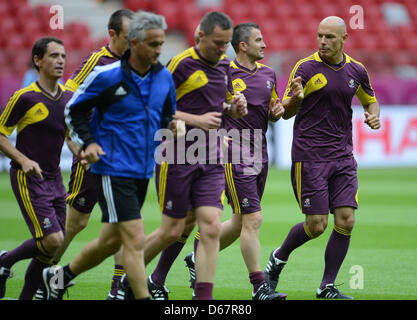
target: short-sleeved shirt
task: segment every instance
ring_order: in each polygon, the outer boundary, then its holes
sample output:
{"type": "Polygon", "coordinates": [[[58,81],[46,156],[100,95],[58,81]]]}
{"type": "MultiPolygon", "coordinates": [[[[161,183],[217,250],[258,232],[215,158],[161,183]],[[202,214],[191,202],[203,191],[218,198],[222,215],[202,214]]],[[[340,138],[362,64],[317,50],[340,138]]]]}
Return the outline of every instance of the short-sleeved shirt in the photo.
{"type": "MultiPolygon", "coordinates": [[[[268,162],[267,146],[265,134],[268,128],[269,110],[271,99],[277,99],[278,95],[276,91],[276,76],[273,69],[263,64],[257,63],[255,69],[250,70],[242,66],[235,60],[230,63],[232,81],[234,92],[238,91],[244,94],[247,101],[248,114],[244,117],[240,119],[236,119],[228,116],[225,117],[224,126],[226,130],[237,129],[240,133],[244,129],[250,130],[250,138],[251,156],[253,156],[255,142],[254,133],[256,129],[261,130],[262,136],[262,162],[268,162]]],[[[232,146],[235,147],[235,144],[229,143],[229,156],[228,161],[231,162],[231,152],[232,146]]],[[[237,145],[242,148],[244,135],[241,135],[241,142],[237,145]]]]}
{"type": "Polygon", "coordinates": [[[116,61],[120,60],[120,56],[119,56],[111,51],[108,45],[106,45],[97,50],[93,52],[84,59],[79,67],[70,77],[65,84],[66,88],[74,92],[75,92],[94,68],[96,66],[100,66],[110,64],[116,61]]]}
{"type": "Polygon", "coordinates": [[[293,79],[300,75],[304,89],[304,99],[300,106],[296,116],[293,130],[292,161],[325,161],[353,157],[352,132],[352,115],[353,111],[351,106],[353,97],[357,96],[362,105],[366,106],[377,101],[370,80],[368,73],[364,65],[344,53],[342,63],[336,65],[330,64],[317,52],[312,55],[299,61],[292,71],[283,99],[284,100],[290,97],[290,84],[293,79]]]}
{"type": "MultiPolygon", "coordinates": [[[[16,148],[28,158],[38,163],[44,174],[49,174],[54,175],[60,171],[60,156],[66,133],[66,127],[64,119],[64,111],[66,103],[70,100],[71,93],[58,83],[58,93],[53,97],[40,86],[38,82],[34,82],[29,86],[17,91],[10,99],[5,109],[0,117],[0,133],[9,136],[17,128],[17,133],[16,148]]],[[[13,168],[20,169],[20,165],[12,160],[11,165],[13,168]]]]}
{"type": "MultiPolygon", "coordinates": [[[[172,74],[176,88],[177,102],[177,110],[197,115],[201,115],[210,112],[223,112],[223,102],[230,100],[233,95],[233,89],[230,77],[230,69],[229,67],[230,61],[224,54],[216,64],[213,64],[203,58],[196,47],[192,47],[179,54],[169,61],[167,67],[172,74]]],[[[220,157],[220,143],[217,143],[217,155],[216,160],[210,157],[215,153],[209,150],[208,135],[206,132],[206,158],[207,162],[214,160],[219,161],[220,157]]],[[[195,141],[186,141],[185,147],[187,147],[195,142],[195,141]]],[[[190,126],[187,126],[187,131],[194,128],[190,126]]]]}

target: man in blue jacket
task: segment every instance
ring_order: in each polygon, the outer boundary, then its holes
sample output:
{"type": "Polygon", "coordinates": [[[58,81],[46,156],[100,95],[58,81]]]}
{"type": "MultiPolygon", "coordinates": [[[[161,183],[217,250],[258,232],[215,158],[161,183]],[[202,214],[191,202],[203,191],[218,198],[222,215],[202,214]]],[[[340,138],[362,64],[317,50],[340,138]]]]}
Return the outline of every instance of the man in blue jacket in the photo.
{"type": "Polygon", "coordinates": [[[156,145],[154,138],[156,131],[162,128],[169,128],[176,132],[176,123],[172,119],[176,106],[175,86],[169,71],[158,62],[165,36],[166,23],[164,17],[153,13],[141,11],[135,15],[129,26],[128,40],[130,47],[117,63],[95,68],[76,92],[66,106],[66,121],[72,140],[83,150],[80,156],[92,164],[91,171],[95,176],[98,199],[102,212],[102,228],[99,237],[86,245],[74,260],[64,267],[46,268],[42,274],[48,293],[48,299],[62,299],[65,284],[81,273],[96,266],[109,256],[116,253],[123,244],[123,263],[135,299],[148,299],[149,295],[146,280],[144,257],[145,234],[140,212],[146,193],[149,179],[154,174],[154,152],[156,145]],[[90,125],[87,114],[94,108],[90,125]]]}

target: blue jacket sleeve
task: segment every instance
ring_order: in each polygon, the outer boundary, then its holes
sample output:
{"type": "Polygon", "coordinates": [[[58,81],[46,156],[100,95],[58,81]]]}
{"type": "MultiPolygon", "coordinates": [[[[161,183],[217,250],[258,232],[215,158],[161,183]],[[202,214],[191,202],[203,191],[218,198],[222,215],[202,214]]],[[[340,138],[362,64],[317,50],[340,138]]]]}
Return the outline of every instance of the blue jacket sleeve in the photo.
{"type": "Polygon", "coordinates": [[[67,104],[65,110],[65,121],[69,130],[71,139],[81,148],[86,148],[89,144],[93,143],[95,139],[90,129],[89,118],[91,111],[97,103],[98,98],[102,89],[100,76],[95,68],[88,76],[80,87],[77,89],[72,98],[67,104]]]}
{"type": "Polygon", "coordinates": [[[167,128],[174,115],[176,111],[176,93],[175,86],[174,82],[170,73],[168,71],[168,76],[167,76],[169,83],[169,88],[170,86],[169,93],[165,100],[164,107],[162,115],[161,124],[161,128],[167,128]]]}

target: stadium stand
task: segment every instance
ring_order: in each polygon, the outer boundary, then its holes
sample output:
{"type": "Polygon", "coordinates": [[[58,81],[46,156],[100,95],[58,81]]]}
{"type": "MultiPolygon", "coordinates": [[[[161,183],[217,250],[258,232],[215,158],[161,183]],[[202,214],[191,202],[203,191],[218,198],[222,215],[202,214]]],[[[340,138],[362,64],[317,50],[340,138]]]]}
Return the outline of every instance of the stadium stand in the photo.
{"type": "MultiPolygon", "coordinates": [[[[142,9],[149,10],[165,15],[169,30],[182,33],[190,46],[194,43],[193,34],[196,26],[204,13],[211,10],[220,10],[229,14],[235,23],[254,21],[261,26],[267,46],[265,63],[273,66],[279,76],[286,77],[297,60],[316,50],[315,34],[318,23],[324,16],[337,15],[345,19],[348,26],[349,39],[346,44],[346,52],[365,64],[374,78],[398,77],[408,79],[415,83],[417,76],[417,0],[346,0],[342,1],[326,0],[217,0],[212,2],[197,0],[119,0],[122,5],[135,11],[142,9]],[[364,29],[353,29],[351,24],[356,12],[349,12],[353,5],[359,5],[364,9],[364,29]]],[[[0,1],[0,78],[11,76],[22,76],[27,69],[30,55],[30,49],[34,41],[42,35],[51,34],[60,37],[64,40],[68,54],[66,76],[72,73],[79,64],[82,57],[105,43],[106,39],[95,39],[84,21],[70,21],[63,30],[52,30],[48,27],[51,16],[48,4],[32,6],[30,0],[14,0],[12,1],[0,1]]],[[[387,96],[387,101],[401,103],[396,94],[380,92],[380,96],[387,96]]],[[[416,102],[416,95],[412,95],[403,100],[416,102]]]]}

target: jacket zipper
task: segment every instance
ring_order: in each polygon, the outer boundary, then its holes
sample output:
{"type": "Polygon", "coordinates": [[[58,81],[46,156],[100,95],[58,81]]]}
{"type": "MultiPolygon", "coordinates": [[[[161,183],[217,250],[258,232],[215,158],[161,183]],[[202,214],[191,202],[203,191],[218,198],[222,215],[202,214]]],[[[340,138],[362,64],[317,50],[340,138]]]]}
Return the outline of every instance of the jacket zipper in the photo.
{"type": "Polygon", "coordinates": [[[110,158],[110,162],[113,162],[113,158],[114,144],[114,133],[115,132],[111,131],[111,151],[110,158]]]}
{"type": "Polygon", "coordinates": [[[149,108],[146,104],[145,109],[147,117],[146,126],[146,149],[145,147],[146,164],[144,172],[144,176],[143,179],[146,179],[147,170],[148,166],[148,161],[149,155],[148,157],[149,141],[149,108]]]}

